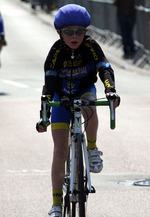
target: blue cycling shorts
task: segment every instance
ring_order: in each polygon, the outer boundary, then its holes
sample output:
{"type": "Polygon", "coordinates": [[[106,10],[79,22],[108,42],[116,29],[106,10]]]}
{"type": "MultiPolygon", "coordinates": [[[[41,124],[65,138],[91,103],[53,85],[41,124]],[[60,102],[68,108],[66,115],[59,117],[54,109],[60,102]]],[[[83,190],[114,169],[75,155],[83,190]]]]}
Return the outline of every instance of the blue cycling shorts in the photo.
{"type": "MultiPolygon", "coordinates": [[[[52,130],[61,129],[67,129],[67,130],[69,129],[70,121],[70,117],[71,119],[70,113],[66,108],[62,106],[63,107],[52,107],[51,116],[51,128],[52,130]]],[[[94,96],[92,97],[96,98],[96,90],[95,85],[90,86],[92,87],[86,89],[81,92],[80,93],[77,97],[82,98],[90,96],[94,96]]],[[[60,98],[58,94],[56,92],[54,95],[54,101],[60,101],[60,98]]]]}

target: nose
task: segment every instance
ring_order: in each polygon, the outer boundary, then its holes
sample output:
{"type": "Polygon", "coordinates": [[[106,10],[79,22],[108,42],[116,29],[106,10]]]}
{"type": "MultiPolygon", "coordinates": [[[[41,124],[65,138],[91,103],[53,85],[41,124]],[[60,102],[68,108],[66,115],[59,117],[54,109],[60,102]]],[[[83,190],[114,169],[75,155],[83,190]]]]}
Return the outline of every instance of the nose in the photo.
{"type": "Polygon", "coordinates": [[[74,32],[72,36],[74,37],[74,38],[78,36],[74,30],[74,32]]]}

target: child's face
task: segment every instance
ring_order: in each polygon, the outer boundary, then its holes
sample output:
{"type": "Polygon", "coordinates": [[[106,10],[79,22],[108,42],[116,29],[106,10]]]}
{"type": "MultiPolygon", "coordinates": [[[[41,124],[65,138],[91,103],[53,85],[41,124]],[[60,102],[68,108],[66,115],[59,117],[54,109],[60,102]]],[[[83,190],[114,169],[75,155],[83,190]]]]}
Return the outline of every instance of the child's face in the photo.
{"type": "Polygon", "coordinates": [[[66,45],[67,45],[72,49],[77,49],[81,44],[84,38],[85,34],[88,31],[84,28],[86,27],[80,26],[68,26],[66,27],[65,27],[61,30],[56,31],[62,36],[62,37],[66,45]]]}

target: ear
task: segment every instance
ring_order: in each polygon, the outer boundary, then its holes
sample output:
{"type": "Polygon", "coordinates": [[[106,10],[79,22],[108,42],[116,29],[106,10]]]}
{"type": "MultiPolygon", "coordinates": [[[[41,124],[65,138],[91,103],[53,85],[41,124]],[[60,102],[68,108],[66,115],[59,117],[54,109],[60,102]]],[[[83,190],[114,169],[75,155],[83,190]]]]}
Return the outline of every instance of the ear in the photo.
{"type": "Polygon", "coordinates": [[[57,32],[60,36],[60,30],[57,30],[57,32]]]}
{"type": "Polygon", "coordinates": [[[62,32],[61,30],[57,30],[58,35],[59,33],[60,39],[64,40],[63,39],[62,32]]]}

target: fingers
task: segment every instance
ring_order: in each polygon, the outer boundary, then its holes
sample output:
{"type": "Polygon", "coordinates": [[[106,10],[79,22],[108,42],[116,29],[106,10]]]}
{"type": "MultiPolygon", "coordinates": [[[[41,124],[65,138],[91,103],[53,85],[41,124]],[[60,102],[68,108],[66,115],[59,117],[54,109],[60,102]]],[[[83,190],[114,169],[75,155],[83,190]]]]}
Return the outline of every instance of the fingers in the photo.
{"type": "Polygon", "coordinates": [[[106,96],[108,100],[114,100],[114,108],[118,107],[120,103],[120,98],[118,94],[110,92],[111,93],[106,93],[106,96]]]}
{"type": "Polygon", "coordinates": [[[117,98],[114,103],[114,108],[117,108],[119,105],[119,100],[117,98]]]}
{"type": "Polygon", "coordinates": [[[50,121],[47,121],[46,126],[43,126],[42,122],[40,120],[37,124],[36,122],[36,129],[39,133],[46,132],[47,131],[47,127],[50,125],[50,121]]]}
{"type": "Polygon", "coordinates": [[[46,125],[48,127],[50,125],[50,121],[48,121],[46,125]]]}
{"type": "Polygon", "coordinates": [[[106,93],[106,94],[107,99],[110,95],[109,93],[106,93]]]}
{"type": "Polygon", "coordinates": [[[38,131],[39,133],[46,132],[47,131],[47,127],[45,127],[41,125],[39,125],[38,131]]]}

